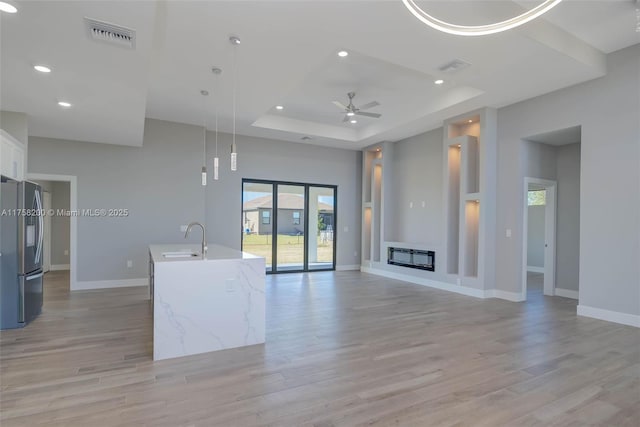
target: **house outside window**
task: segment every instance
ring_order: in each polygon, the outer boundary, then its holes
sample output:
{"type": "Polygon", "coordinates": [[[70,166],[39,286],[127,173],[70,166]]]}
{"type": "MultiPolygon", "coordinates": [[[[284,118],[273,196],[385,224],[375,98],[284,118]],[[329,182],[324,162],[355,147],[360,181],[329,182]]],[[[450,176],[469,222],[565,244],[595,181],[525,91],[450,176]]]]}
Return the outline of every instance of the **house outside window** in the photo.
{"type": "Polygon", "coordinates": [[[270,211],[266,210],[263,210],[262,213],[262,224],[270,224],[270,211]]]}
{"type": "Polygon", "coordinates": [[[293,214],[293,224],[295,225],[299,225],[300,223],[300,212],[298,211],[294,211],[293,214]]]}

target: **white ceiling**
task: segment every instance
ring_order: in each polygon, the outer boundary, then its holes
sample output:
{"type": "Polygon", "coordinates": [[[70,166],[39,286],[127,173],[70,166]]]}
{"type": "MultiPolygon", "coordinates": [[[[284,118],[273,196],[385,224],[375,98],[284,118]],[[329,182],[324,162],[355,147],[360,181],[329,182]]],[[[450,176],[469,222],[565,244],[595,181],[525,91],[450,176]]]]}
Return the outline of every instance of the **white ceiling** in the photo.
{"type": "MultiPolygon", "coordinates": [[[[0,108],[29,113],[29,135],[128,145],[141,145],[145,117],[202,125],[204,119],[211,130],[216,103],[222,131],[231,131],[233,75],[237,77],[237,130],[240,134],[356,149],[385,140],[397,140],[441,125],[442,120],[486,105],[499,107],[604,75],[605,54],[640,42],[640,33],[636,33],[634,0],[564,1],[544,17],[509,32],[477,38],[451,36],[437,32],[417,21],[398,0],[388,1],[309,0],[287,1],[75,1],[13,2],[20,11],[13,15],[1,14],[0,108]],[[82,18],[87,16],[136,29],[138,43],[134,51],[90,41],[82,18]],[[356,106],[376,99],[381,105],[370,110],[384,115],[379,119],[359,118],[358,124],[342,123],[342,114],[330,101],[346,102],[346,92],[356,90],[356,106]],[[471,62],[472,66],[453,75],[442,74],[437,68],[456,58],[471,62]],[[37,62],[53,66],[51,75],[41,75],[31,68],[37,62]],[[64,97],[75,105],[65,111],[55,104],[64,97]],[[228,43],[229,35],[238,35],[243,43],[235,48],[228,43]],[[213,65],[223,68],[222,76],[214,77],[210,70],[213,65]],[[335,53],[344,48],[352,54],[340,59],[335,53]],[[237,55],[237,73],[232,72],[234,48],[237,55]],[[443,86],[432,85],[435,77],[447,80],[443,86]],[[212,92],[204,104],[200,89],[212,92]],[[273,108],[279,103],[286,107],[280,112],[273,108]]],[[[422,6],[438,16],[461,23],[479,24],[509,17],[537,2],[493,1],[421,1],[422,6]]]]}

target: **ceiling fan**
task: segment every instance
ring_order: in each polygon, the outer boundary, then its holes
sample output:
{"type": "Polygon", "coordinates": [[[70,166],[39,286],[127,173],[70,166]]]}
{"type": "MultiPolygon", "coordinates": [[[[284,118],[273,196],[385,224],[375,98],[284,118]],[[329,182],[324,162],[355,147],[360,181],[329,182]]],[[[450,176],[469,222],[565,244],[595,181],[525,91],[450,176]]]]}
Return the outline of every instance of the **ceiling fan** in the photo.
{"type": "Polygon", "coordinates": [[[338,101],[333,101],[334,106],[335,105],[346,113],[344,117],[343,122],[351,121],[353,117],[357,115],[362,116],[374,118],[380,118],[382,114],[375,113],[365,112],[361,110],[366,110],[380,105],[377,101],[373,101],[363,105],[356,107],[353,103],[353,99],[356,95],[355,92],[349,92],[347,95],[349,99],[348,105],[344,105],[344,104],[338,101]]]}

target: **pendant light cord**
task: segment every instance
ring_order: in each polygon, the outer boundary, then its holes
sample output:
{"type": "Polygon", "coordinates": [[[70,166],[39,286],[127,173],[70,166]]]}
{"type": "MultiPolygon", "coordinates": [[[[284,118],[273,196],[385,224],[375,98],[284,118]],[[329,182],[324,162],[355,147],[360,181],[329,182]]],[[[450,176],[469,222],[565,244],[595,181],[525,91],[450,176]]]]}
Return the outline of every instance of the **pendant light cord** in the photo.
{"type": "Polygon", "coordinates": [[[203,167],[206,167],[206,96],[203,96],[203,167]]]}
{"type": "Polygon", "coordinates": [[[233,48],[234,49],[233,60],[233,137],[232,142],[235,148],[236,128],[236,87],[237,75],[236,77],[237,71],[237,47],[235,44],[233,48]]]}
{"type": "Polygon", "coordinates": [[[218,78],[216,75],[215,80],[215,89],[214,96],[215,98],[214,103],[215,115],[215,157],[218,157],[218,107],[219,85],[218,78]]]}

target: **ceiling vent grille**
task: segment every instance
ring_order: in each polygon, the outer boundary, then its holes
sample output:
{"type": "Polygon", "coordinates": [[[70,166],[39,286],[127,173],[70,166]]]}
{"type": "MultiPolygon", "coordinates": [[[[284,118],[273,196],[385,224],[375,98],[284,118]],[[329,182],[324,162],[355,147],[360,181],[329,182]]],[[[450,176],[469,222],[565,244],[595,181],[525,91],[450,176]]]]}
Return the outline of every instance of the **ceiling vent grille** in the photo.
{"type": "Polygon", "coordinates": [[[444,73],[451,74],[458,72],[472,65],[467,62],[460,59],[456,59],[452,61],[439,67],[439,70],[444,73]]]}
{"type": "Polygon", "coordinates": [[[92,39],[109,43],[118,46],[130,49],[135,49],[135,45],[136,37],[135,30],[109,23],[100,21],[85,17],[89,34],[92,39]]]}

